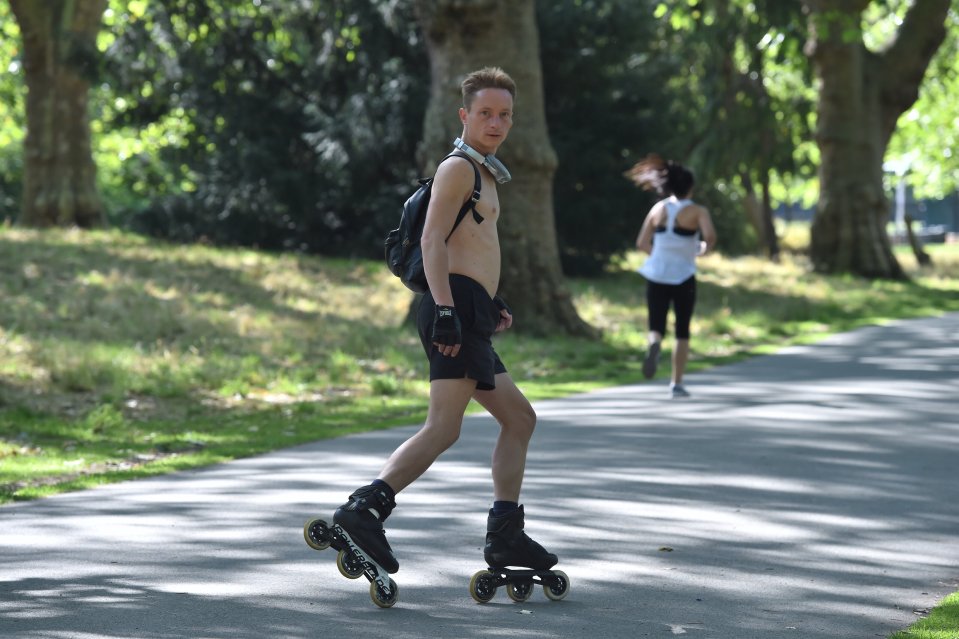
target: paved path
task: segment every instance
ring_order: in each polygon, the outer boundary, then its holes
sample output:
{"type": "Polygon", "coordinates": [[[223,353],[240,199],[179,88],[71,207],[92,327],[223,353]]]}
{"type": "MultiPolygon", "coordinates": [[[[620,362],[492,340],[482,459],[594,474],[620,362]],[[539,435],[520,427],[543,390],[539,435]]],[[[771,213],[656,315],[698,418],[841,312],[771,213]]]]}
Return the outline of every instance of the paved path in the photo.
{"type": "Polygon", "coordinates": [[[667,401],[663,382],[632,385],[536,404],[540,419],[530,459],[525,490],[528,532],[560,556],[573,587],[566,601],[550,603],[539,591],[525,604],[512,604],[501,591],[490,605],[474,604],[467,592],[468,578],[479,568],[488,494],[488,459],[495,428],[485,414],[468,417],[463,438],[421,480],[402,494],[388,529],[400,560],[400,602],[388,611],[371,605],[365,580],[349,581],[338,576],[332,551],[315,552],[301,538],[307,517],[328,514],[355,486],[373,477],[388,453],[416,429],[411,427],[326,441],[205,469],[0,508],[0,636],[22,638],[253,638],[330,636],[407,638],[524,637],[661,637],[673,635],[737,639],[792,637],[807,639],[885,637],[915,621],[914,609],[925,609],[959,586],[959,501],[956,496],[959,438],[959,314],[857,330],[819,343],[688,376],[691,401],[667,401]]]}

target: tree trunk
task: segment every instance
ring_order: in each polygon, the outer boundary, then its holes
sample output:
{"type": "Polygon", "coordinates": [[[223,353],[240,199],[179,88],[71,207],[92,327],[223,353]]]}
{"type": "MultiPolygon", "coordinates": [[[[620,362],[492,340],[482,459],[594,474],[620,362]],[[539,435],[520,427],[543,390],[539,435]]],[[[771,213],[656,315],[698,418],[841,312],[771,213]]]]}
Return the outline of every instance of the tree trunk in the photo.
{"type": "Polygon", "coordinates": [[[751,224],[753,225],[766,256],[773,262],[779,262],[780,251],[774,223],[771,202],[769,172],[765,167],[761,167],[761,198],[757,197],[751,176],[747,171],[740,174],[744,192],[743,207],[751,224]]]}
{"type": "Polygon", "coordinates": [[[74,226],[88,228],[102,225],[104,219],[102,205],[96,186],[96,169],[92,156],[88,108],[88,92],[97,57],[96,39],[107,0],[10,0],[21,33],[23,45],[23,65],[27,89],[26,106],[27,130],[24,143],[23,203],[19,223],[31,227],[74,226]]]}
{"type": "Polygon", "coordinates": [[[749,221],[757,235],[760,245],[765,248],[767,240],[766,237],[766,230],[763,220],[762,206],[759,198],[757,198],[751,175],[745,171],[740,174],[740,178],[742,183],[744,192],[743,203],[743,208],[749,221]]]}
{"type": "Polygon", "coordinates": [[[820,197],[811,232],[810,253],[815,270],[826,273],[850,273],[867,277],[900,279],[906,277],[892,251],[886,228],[889,217],[888,201],[883,186],[883,157],[899,116],[915,102],[923,76],[931,58],[945,38],[945,20],[951,0],[924,0],[911,6],[893,44],[877,54],[866,49],[861,32],[862,13],[870,0],[804,0],[811,16],[807,49],[820,82],[817,131],[816,136],[821,155],[819,171],[820,197]]]}
{"type": "Polygon", "coordinates": [[[558,160],[550,143],[546,126],[538,36],[533,0],[473,0],[467,4],[459,0],[415,0],[417,16],[428,46],[431,69],[431,93],[425,116],[424,137],[418,149],[419,162],[427,175],[435,169],[436,161],[452,150],[452,140],[461,134],[461,124],[455,114],[462,103],[459,85],[467,73],[486,66],[502,66],[517,82],[516,123],[498,154],[513,175],[513,181],[498,188],[502,211],[499,228],[503,265],[499,291],[515,313],[517,329],[542,333],[561,332],[574,335],[594,336],[597,332],[579,317],[563,281],[556,237],[552,196],[552,182],[558,160]]]}
{"type": "Polygon", "coordinates": [[[924,250],[921,243],[915,234],[913,228],[914,218],[908,214],[905,217],[905,226],[909,243],[919,266],[928,266],[932,264],[931,256],[924,250]]]}
{"type": "Polygon", "coordinates": [[[762,218],[764,242],[769,259],[774,262],[778,262],[780,258],[780,249],[776,232],[772,207],[772,202],[769,170],[765,170],[761,178],[762,202],[762,218]]]}

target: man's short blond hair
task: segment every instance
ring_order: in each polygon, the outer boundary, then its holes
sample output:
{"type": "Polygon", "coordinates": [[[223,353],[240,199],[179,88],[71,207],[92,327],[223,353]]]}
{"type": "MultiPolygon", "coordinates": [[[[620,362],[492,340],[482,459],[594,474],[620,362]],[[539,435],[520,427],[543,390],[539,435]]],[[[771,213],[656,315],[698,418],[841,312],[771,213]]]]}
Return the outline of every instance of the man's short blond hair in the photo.
{"type": "Polygon", "coordinates": [[[463,81],[461,85],[463,104],[467,111],[471,108],[472,103],[477,93],[482,90],[488,88],[502,89],[508,91],[515,100],[516,86],[514,80],[502,69],[498,67],[485,67],[469,74],[463,81]]]}

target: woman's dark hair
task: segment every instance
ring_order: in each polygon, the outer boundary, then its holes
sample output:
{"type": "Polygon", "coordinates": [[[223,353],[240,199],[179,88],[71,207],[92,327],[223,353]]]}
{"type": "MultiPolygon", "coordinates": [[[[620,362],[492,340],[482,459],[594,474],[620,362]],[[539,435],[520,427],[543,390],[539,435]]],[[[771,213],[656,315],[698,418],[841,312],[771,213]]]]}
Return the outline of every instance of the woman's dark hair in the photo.
{"type": "Polygon", "coordinates": [[[694,184],[694,177],[692,172],[681,165],[670,160],[664,160],[656,154],[649,154],[623,174],[644,190],[654,190],[661,196],[667,196],[674,195],[681,198],[689,194],[694,184]]]}

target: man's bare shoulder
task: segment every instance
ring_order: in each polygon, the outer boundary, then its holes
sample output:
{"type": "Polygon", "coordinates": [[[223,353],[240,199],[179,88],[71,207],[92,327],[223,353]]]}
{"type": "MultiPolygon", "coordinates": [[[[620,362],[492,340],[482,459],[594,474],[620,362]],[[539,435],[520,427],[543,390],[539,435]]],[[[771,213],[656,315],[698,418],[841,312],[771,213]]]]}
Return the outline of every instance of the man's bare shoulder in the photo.
{"type": "Polygon", "coordinates": [[[434,190],[464,191],[473,187],[475,179],[475,175],[472,162],[466,158],[458,156],[453,156],[440,163],[434,177],[434,190]]]}

